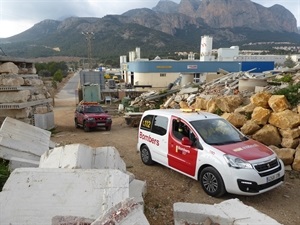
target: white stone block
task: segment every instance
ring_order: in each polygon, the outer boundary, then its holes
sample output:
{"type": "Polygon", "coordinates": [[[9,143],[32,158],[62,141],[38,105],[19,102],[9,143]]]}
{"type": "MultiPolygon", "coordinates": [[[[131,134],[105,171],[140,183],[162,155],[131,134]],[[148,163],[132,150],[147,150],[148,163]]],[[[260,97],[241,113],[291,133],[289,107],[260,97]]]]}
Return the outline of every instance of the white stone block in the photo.
{"type": "Polygon", "coordinates": [[[105,212],[120,202],[129,197],[129,180],[128,175],[118,170],[80,170],[62,169],[20,168],[13,171],[3,188],[3,190],[0,194],[0,224],[29,225],[51,225],[52,218],[56,216],[73,216],[96,219],[105,212]]]}

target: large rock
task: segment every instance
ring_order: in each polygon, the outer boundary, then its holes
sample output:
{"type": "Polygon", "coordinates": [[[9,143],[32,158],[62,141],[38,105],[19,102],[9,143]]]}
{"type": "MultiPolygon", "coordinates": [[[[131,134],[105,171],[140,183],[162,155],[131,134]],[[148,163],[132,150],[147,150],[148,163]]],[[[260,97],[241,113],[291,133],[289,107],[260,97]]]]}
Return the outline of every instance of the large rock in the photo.
{"type": "Polygon", "coordinates": [[[293,163],[294,159],[295,149],[289,148],[272,148],[273,151],[277,154],[279,158],[283,161],[284,165],[291,165],[293,163]]]}
{"type": "Polygon", "coordinates": [[[287,148],[291,148],[295,149],[299,144],[299,138],[295,139],[289,138],[282,138],[282,141],[281,146],[287,148]]]}
{"type": "Polygon", "coordinates": [[[21,90],[23,91],[14,92],[10,92],[10,94],[8,95],[0,95],[0,103],[23,103],[28,101],[30,97],[30,91],[28,90],[21,90]]]}
{"type": "Polygon", "coordinates": [[[279,132],[277,128],[269,124],[267,124],[253,135],[252,138],[266,145],[272,145],[279,146],[281,143],[281,138],[279,132]]]}
{"type": "Polygon", "coordinates": [[[260,106],[264,108],[269,108],[268,102],[270,98],[272,95],[271,93],[265,92],[261,92],[257,93],[251,96],[250,99],[251,103],[257,106],[260,106]]]}
{"type": "Polygon", "coordinates": [[[18,74],[19,70],[18,66],[11,62],[6,62],[8,63],[4,63],[0,65],[0,73],[14,74],[18,74]]]}
{"type": "Polygon", "coordinates": [[[246,105],[238,108],[234,111],[237,112],[244,114],[247,113],[252,113],[256,107],[257,106],[252,103],[250,103],[246,105]]]}
{"type": "Polygon", "coordinates": [[[285,138],[290,138],[294,139],[299,137],[300,135],[300,129],[298,126],[297,128],[291,129],[279,129],[279,131],[282,137],[285,138]]]}
{"type": "Polygon", "coordinates": [[[269,123],[279,128],[284,129],[291,129],[296,127],[300,125],[300,114],[295,113],[290,110],[286,110],[281,112],[275,113],[276,112],[271,113],[269,120],[269,123]]]}
{"type": "Polygon", "coordinates": [[[205,110],[207,109],[207,100],[201,97],[196,97],[196,100],[194,104],[193,103],[193,107],[196,109],[200,109],[205,110]]]}
{"type": "Polygon", "coordinates": [[[299,150],[297,151],[296,151],[294,159],[292,166],[293,170],[300,171],[300,150],[299,150]]]}
{"type": "Polygon", "coordinates": [[[224,113],[222,116],[223,118],[227,120],[233,125],[238,128],[242,127],[247,121],[246,117],[244,115],[237,113],[224,113]]]}
{"type": "Polygon", "coordinates": [[[269,100],[268,103],[271,109],[275,112],[281,112],[287,109],[290,109],[290,105],[285,96],[283,95],[272,95],[269,100]]]}
{"type": "Polygon", "coordinates": [[[3,75],[5,76],[0,76],[0,85],[7,86],[20,86],[25,84],[24,80],[21,76],[15,75],[3,75]]]}
{"type": "Polygon", "coordinates": [[[241,96],[239,95],[233,95],[231,96],[227,96],[219,98],[216,99],[216,103],[217,107],[223,111],[224,112],[230,112],[228,113],[234,112],[236,108],[237,108],[242,104],[243,100],[241,96]]]}
{"type": "Polygon", "coordinates": [[[216,102],[216,99],[212,99],[214,98],[210,99],[207,101],[207,105],[206,107],[207,111],[211,113],[215,113],[218,109],[216,102]]]}
{"type": "Polygon", "coordinates": [[[256,107],[253,112],[251,116],[251,120],[260,125],[264,125],[267,124],[269,118],[271,114],[271,110],[261,107],[256,107]]]}
{"type": "Polygon", "coordinates": [[[260,128],[260,126],[256,123],[254,121],[248,120],[241,128],[241,132],[246,135],[251,135],[258,131],[260,128]]]}

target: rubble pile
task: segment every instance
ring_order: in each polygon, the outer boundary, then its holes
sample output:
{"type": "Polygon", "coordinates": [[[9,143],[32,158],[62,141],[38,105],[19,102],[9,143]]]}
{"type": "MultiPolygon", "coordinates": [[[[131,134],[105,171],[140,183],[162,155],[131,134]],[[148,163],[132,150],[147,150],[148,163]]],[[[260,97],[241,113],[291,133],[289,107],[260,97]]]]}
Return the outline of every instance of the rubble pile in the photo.
{"type": "MultiPolygon", "coordinates": [[[[243,91],[239,91],[239,83],[240,79],[245,79],[245,75],[249,79],[255,79],[259,80],[259,78],[250,78],[250,75],[246,73],[238,73],[234,74],[229,74],[206,84],[198,85],[192,84],[186,87],[168,90],[163,93],[150,92],[142,95],[130,104],[137,105],[143,110],[153,108],[161,102],[160,108],[183,108],[198,109],[217,114],[226,119],[239,129],[246,135],[268,146],[274,150],[283,161],[286,166],[289,166],[296,171],[300,171],[300,103],[297,107],[292,107],[284,95],[275,95],[271,93],[276,90],[285,87],[287,84],[279,84],[282,86],[273,86],[268,83],[269,77],[263,79],[267,84],[261,87],[255,86],[243,91]]],[[[297,85],[300,81],[300,67],[296,69],[287,71],[292,75],[292,83],[297,85]]],[[[279,81],[284,75],[284,73],[271,76],[279,81]]]]}

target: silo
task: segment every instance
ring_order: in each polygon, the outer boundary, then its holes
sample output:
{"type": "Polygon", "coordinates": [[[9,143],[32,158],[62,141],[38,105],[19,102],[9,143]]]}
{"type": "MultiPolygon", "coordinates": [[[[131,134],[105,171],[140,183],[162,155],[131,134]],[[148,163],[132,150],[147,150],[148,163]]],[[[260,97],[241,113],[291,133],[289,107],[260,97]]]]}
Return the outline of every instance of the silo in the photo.
{"type": "Polygon", "coordinates": [[[130,51],[129,54],[129,62],[131,62],[135,61],[135,51],[130,51]]]}
{"type": "Polygon", "coordinates": [[[140,59],[141,57],[141,52],[139,47],[136,47],[136,59],[140,59]]]}
{"type": "Polygon", "coordinates": [[[213,38],[209,36],[206,35],[201,37],[200,54],[200,61],[211,61],[212,57],[212,48],[213,38]]]}

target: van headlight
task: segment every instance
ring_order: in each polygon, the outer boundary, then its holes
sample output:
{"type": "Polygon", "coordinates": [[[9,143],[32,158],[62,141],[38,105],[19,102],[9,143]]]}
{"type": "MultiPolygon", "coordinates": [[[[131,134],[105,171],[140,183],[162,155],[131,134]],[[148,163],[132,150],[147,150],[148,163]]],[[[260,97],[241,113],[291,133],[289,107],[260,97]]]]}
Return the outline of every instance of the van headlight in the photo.
{"type": "Polygon", "coordinates": [[[225,154],[224,156],[225,160],[229,166],[237,169],[253,169],[252,165],[248,162],[242,159],[231,155],[225,154]]]}

